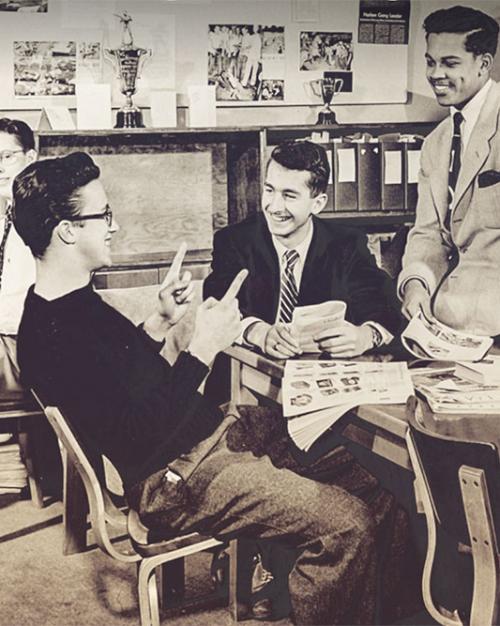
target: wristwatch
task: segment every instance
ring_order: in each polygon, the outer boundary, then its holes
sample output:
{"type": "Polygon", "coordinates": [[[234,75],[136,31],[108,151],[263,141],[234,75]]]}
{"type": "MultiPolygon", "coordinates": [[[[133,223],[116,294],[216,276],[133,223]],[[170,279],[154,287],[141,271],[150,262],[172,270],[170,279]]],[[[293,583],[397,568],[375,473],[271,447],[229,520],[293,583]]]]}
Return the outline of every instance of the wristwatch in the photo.
{"type": "Polygon", "coordinates": [[[370,324],[370,327],[372,335],[372,348],[376,348],[380,347],[383,343],[383,338],[382,334],[378,328],[377,327],[370,324]]]}

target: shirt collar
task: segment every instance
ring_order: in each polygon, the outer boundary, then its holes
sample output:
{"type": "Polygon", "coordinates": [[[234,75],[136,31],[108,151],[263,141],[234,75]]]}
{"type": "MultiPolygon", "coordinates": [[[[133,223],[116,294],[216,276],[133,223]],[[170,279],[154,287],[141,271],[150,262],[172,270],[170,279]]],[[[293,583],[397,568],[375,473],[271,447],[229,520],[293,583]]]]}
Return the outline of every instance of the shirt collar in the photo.
{"type": "MultiPolygon", "coordinates": [[[[312,240],[314,229],[313,222],[311,218],[308,231],[305,237],[301,243],[294,247],[294,248],[299,255],[299,260],[302,264],[304,263],[312,240]]],[[[278,255],[280,262],[280,266],[283,262],[283,258],[284,254],[288,249],[273,235],[272,236],[273,244],[278,255]]]]}
{"type": "MultiPolygon", "coordinates": [[[[464,118],[466,124],[471,127],[475,124],[479,116],[482,107],[485,101],[489,91],[493,83],[491,77],[480,90],[476,94],[460,111],[464,118]]],[[[455,113],[459,111],[456,107],[452,106],[450,108],[450,113],[452,121],[455,113]]]]}

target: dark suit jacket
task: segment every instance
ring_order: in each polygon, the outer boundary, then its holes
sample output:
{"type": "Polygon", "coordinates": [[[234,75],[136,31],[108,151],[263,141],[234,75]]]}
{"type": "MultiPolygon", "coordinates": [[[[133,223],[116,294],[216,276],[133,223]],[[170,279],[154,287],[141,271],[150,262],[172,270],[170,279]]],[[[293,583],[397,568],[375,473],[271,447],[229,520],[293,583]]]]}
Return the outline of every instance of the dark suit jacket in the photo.
{"type": "MultiPolygon", "coordinates": [[[[401,325],[400,306],[396,298],[394,285],[388,275],[377,267],[374,259],[367,249],[365,236],[356,230],[338,225],[331,221],[313,217],[314,233],[304,266],[299,293],[298,305],[311,305],[333,299],[344,300],[347,304],[346,320],[358,325],[368,321],[378,322],[394,334],[399,333],[401,325]]],[[[204,298],[211,296],[218,298],[222,296],[239,270],[245,268],[250,271],[239,293],[240,309],[244,317],[253,316],[273,324],[277,313],[280,289],[279,262],[264,216],[257,214],[237,224],[229,226],[215,233],[212,267],[212,273],[206,278],[203,290],[204,298]]]]}

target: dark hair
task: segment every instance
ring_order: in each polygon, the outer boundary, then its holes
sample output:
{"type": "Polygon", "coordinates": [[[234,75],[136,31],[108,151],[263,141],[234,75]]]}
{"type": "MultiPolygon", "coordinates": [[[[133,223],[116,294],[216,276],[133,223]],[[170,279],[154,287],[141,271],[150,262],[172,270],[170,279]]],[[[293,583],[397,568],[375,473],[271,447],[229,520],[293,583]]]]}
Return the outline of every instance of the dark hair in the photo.
{"type": "Polygon", "coordinates": [[[41,258],[49,245],[53,230],[60,221],[78,215],[81,209],[79,190],[84,186],[99,177],[100,171],[90,156],[82,152],[74,152],[64,157],[47,159],[29,164],[13,181],[13,218],[16,229],[35,257],[41,258]]]}
{"type": "Polygon", "coordinates": [[[14,136],[25,152],[35,148],[35,143],[33,131],[31,129],[28,124],[20,120],[14,120],[6,117],[0,119],[0,131],[14,136]]]}
{"type": "Polygon", "coordinates": [[[317,144],[309,141],[294,141],[281,144],[275,147],[272,152],[270,158],[285,168],[292,170],[306,171],[310,172],[310,177],[307,184],[313,197],[326,192],[330,173],[330,168],[326,152],[323,146],[317,144]]]}
{"type": "Polygon", "coordinates": [[[432,33],[466,33],[465,50],[477,56],[489,52],[493,57],[497,50],[499,30],[499,24],[494,18],[477,9],[461,6],[455,6],[450,8],[438,10],[428,15],[423,24],[427,38],[432,33]]]}

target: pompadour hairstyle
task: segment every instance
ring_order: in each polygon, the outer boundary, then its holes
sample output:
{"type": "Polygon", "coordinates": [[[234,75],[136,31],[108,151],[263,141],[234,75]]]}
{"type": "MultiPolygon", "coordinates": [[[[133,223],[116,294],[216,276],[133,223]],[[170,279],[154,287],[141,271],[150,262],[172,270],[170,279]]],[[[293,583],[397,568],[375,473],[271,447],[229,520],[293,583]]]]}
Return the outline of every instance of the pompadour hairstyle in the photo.
{"type": "Polygon", "coordinates": [[[60,221],[78,215],[81,209],[79,191],[82,187],[99,177],[101,171],[88,154],[81,152],[75,152],[63,157],[41,160],[28,165],[15,179],[13,185],[13,218],[16,229],[35,257],[42,258],[51,240],[53,230],[60,221]]]}
{"type": "Polygon", "coordinates": [[[494,18],[479,10],[463,6],[455,6],[447,9],[440,9],[428,15],[424,21],[423,26],[427,38],[430,34],[449,33],[462,33],[467,34],[465,42],[465,50],[477,56],[488,52],[494,57],[498,46],[499,24],[494,18]]]}
{"type": "Polygon", "coordinates": [[[0,119],[0,131],[14,136],[24,151],[25,152],[35,148],[34,134],[29,125],[22,121],[5,117],[0,119]]]}

